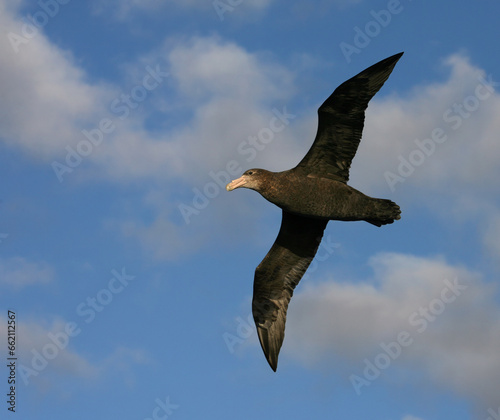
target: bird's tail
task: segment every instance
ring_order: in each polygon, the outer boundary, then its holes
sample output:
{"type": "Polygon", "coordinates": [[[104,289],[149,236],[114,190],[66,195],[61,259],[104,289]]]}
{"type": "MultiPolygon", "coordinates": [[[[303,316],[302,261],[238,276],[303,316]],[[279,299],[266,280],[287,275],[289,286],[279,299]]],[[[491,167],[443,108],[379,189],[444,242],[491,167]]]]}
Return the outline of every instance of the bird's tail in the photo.
{"type": "Polygon", "coordinates": [[[399,220],[401,212],[400,207],[395,203],[390,200],[386,199],[375,199],[373,211],[373,216],[370,215],[370,217],[365,219],[365,221],[379,227],[383,225],[390,224],[394,222],[394,220],[399,220]]]}

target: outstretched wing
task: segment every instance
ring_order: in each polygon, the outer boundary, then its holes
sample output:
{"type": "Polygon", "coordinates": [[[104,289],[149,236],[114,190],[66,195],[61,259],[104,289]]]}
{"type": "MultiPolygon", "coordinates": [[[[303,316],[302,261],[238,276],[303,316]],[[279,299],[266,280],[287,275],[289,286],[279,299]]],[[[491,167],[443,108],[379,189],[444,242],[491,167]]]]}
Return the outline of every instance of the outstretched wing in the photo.
{"type": "Polygon", "coordinates": [[[283,211],[281,227],[275,243],[255,271],[253,300],[252,309],[259,339],[266,358],[274,372],[277,368],[278,356],[284,337],[287,308],[293,292],[315,255],[327,224],[327,220],[314,219],[296,215],[283,211]]]}
{"type": "Polygon", "coordinates": [[[351,162],[357,150],[361,137],[364,124],[365,112],[370,100],[382,86],[391,73],[395,65],[403,53],[399,53],[375,64],[340,85],[324,103],[318,108],[318,131],[313,145],[297,167],[307,169],[308,174],[331,178],[344,182],[348,181],[351,162]]]}

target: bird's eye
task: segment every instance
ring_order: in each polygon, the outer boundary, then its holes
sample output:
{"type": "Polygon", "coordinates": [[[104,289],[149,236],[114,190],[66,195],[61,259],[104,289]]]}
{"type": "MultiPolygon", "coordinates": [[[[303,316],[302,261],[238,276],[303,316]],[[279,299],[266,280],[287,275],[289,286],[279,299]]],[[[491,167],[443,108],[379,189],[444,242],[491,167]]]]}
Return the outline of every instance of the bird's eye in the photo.
{"type": "Polygon", "coordinates": [[[252,171],[247,171],[247,175],[251,175],[255,172],[252,171]]]}

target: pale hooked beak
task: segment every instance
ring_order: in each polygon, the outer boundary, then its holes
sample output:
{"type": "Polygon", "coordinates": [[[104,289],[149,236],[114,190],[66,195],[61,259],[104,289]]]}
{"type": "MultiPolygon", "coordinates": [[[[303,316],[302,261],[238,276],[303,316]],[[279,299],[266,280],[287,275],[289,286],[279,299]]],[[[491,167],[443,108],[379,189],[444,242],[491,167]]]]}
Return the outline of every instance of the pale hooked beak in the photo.
{"type": "Polygon", "coordinates": [[[243,186],[247,181],[246,182],[246,177],[242,176],[242,177],[236,179],[231,181],[231,182],[226,185],[226,189],[227,191],[231,191],[235,189],[243,186]]]}

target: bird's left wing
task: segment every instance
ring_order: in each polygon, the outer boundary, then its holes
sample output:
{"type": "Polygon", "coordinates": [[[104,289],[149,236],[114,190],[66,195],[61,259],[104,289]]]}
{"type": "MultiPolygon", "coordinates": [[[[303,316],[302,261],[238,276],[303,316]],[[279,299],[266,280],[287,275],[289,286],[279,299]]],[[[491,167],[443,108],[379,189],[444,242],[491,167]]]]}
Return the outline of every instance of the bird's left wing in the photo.
{"type": "Polygon", "coordinates": [[[365,111],[371,98],[377,93],[389,76],[403,53],[399,53],[383,60],[373,65],[340,85],[318,109],[318,128],[316,137],[313,145],[297,167],[311,175],[325,177],[344,182],[348,181],[351,162],[357,150],[361,137],[364,125],[365,111]]]}
{"type": "Polygon", "coordinates": [[[267,360],[274,371],[277,369],[278,355],[283,342],[287,309],[294,290],[304,274],[315,255],[327,224],[327,220],[314,219],[296,215],[283,211],[281,227],[277,239],[268,253],[255,271],[254,290],[252,309],[259,339],[267,360]]]}

